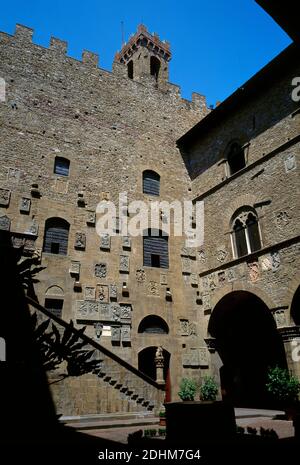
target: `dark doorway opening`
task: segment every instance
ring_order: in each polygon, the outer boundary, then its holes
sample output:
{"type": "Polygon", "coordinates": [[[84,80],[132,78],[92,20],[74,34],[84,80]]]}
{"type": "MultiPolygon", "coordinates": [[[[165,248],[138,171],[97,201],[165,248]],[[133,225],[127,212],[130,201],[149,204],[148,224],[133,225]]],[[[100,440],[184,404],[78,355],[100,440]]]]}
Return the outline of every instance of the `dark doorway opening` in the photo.
{"type": "Polygon", "coordinates": [[[300,325],[300,286],[299,286],[296,291],[293,298],[291,306],[291,316],[296,326],[300,325]]]}
{"type": "Polygon", "coordinates": [[[154,56],[151,56],[150,61],[150,74],[155,77],[156,81],[158,80],[160,69],[161,64],[159,59],[154,56]]]}
{"type": "Polygon", "coordinates": [[[208,329],[210,335],[216,338],[216,349],[223,363],[220,371],[222,398],[233,402],[235,406],[253,407],[265,407],[270,405],[271,399],[265,387],[267,376],[268,367],[277,366],[286,367],[286,361],[284,347],[271,312],[262,300],[252,293],[245,291],[235,291],[222,298],[215,307],[210,319],[208,329]]]}
{"type": "MultiPolygon", "coordinates": [[[[157,348],[158,347],[152,346],[144,349],[139,352],[138,357],[138,369],[145,374],[154,380],[156,380],[156,375],[155,356],[157,348]]],[[[170,353],[163,348],[164,364],[164,379],[166,381],[168,373],[170,360],[170,353]]]]}

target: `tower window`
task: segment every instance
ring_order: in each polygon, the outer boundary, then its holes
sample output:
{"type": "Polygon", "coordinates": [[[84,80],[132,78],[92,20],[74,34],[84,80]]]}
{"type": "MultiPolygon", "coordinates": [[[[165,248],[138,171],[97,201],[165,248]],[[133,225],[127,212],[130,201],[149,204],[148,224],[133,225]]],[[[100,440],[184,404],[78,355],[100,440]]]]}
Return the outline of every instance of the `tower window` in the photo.
{"type": "Polygon", "coordinates": [[[261,242],[260,233],[257,215],[254,209],[244,207],[243,209],[239,209],[239,211],[234,215],[232,223],[233,251],[236,258],[246,255],[261,249],[261,242]]]}
{"type": "Polygon", "coordinates": [[[43,251],[49,253],[60,255],[66,255],[68,247],[69,223],[61,218],[51,218],[46,221],[45,228],[44,242],[43,251]]]}
{"type": "Polygon", "coordinates": [[[158,80],[159,76],[159,75],[161,64],[160,60],[156,57],[155,56],[151,56],[150,61],[150,74],[155,77],[156,81],[158,80]]]}
{"type": "Polygon", "coordinates": [[[237,142],[234,142],[230,144],[227,154],[227,158],[230,174],[231,175],[232,175],[244,168],[246,166],[244,150],[242,146],[237,142]]]}
{"type": "Polygon", "coordinates": [[[70,161],[68,159],[61,157],[56,157],[55,160],[54,169],[54,173],[63,176],[68,176],[69,174],[70,161]]]}
{"type": "Polygon", "coordinates": [[[143,172],[143,193],[146,194],[150,195],[159,196],[160,192],[160,175],[157,173],[151,170],[147,170],[143,172]]]}
{"type": "Polygon", "coordinates": [[[128,77],[131,79],[133,79],[133,62],[134,61],[130,60],[127,65],[128,77]]]}
{"type": "Polygon", "coordinates": [[[144,266],[159,268],[169,268],[168,243],[168,237],[162,235],[162,231],[158,230],[153,230],[149,229],[146,235],[143,236],[143,262],[144,266]]]}

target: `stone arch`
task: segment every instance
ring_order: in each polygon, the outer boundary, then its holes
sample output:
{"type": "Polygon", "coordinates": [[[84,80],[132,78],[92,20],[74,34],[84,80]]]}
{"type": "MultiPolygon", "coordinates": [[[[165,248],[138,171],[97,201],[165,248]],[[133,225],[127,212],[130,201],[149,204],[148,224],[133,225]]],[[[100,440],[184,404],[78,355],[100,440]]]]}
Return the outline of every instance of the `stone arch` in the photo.
{"type": "Polygon", "coordinates": [[[45,294],[47,296],[58,296],[62,297],[64,296],[64,292],[63,288],[57,285],[52,285],[48,287],[45,294]]]}
{"type": "Polygon", "coordinates": [[[256,195],[252,194],[245,194],[238,197],[233,200],[225,211],[223,215],[223,230],[225,231],[229,231],[230,229],[230,223],[232,218],[237,210],[242,209],[240,208],[248,206],[252,208],[253,208],[253,205],[258,202],[258,198],[256,195]]]}
{"type": "MultiPolygon", "coordinates": [[[[148,345],[138,351],[138,369],[145,374],[156,381],[156,374],[155,355],[157,350],[157,346],[150,346],[148,345]]],[[[164,366],[164,371],[163,369],[164,377],[164,381],[167,378],[170,364],[171,353],[163,346],[164,366]]]]}
{"type": "Polygon", "coordinates": [[[289,306],[289,317],[292,324],[291,309],[293,300],[296,292],[300,284],[300,276],[297,276],[291,280],[286,293],[285,295],[285,299],[283,301],[283,305],[285,305],[285,304],[289,306]]]}
{"type": "Polygon", "coordinates": [[[257,407],[265,405],[270,401],[269,395],[266,389],[268,367],[278,365],[286,368],[286,359],[284,347],[281,337],[277,330],[276,323],[270,310],[265,301],[251,290],[231,290],[218,300],[214,307],[208,323],[208,333],[214,340],[215,348],[222,362],[218,367],[221,380],[221,387],[223,398],[232,401],[235,405],[257,407]]]}
{"type": "Polygon", "coordinates": [[[273,309],[277,306],[276,304],[265,291],[260,288],[256,286],[255,287],[245,283],[238,281],[233,281],[232,283],[225,286],[215,291],[211,298],[211,305],[212,311],[221,299],[227,295],[234,291],[246,291],[255,295],[265,303],[269,309],[273,309]]]}
{"type": "Polygon", "coordinates": [[[138,333],[147,334],[168,334],[169,332],[169,327],[167,323],[161,316],[153,314],[149,315],[148,315],[141,320],[138,326],[138,333]]]}

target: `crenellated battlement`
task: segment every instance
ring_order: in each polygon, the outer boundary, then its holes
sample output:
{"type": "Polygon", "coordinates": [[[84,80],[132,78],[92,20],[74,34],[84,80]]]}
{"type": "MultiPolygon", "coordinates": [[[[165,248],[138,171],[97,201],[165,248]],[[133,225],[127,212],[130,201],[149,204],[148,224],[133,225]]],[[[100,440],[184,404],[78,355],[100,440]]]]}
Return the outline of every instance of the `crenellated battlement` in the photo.
{"type": "MultiPolygon", "coordinates": [[[[167,63],[171,59],[170,44],[161,40],[157,34],[150,34],[144,25],[139,25],[137,32],[131,37],[128,43],[123,46],[121,52],[118,52],[115,56],[111,72],[99,67],[99,54],[87,50],[83,50],[81,60],[68,56],[68,42],[64,40],[51,36],[50,40],[49,47],[42,46],[33,42],[34,29],[17,23],[14,35],[9,34],[4,32],[0,32],[0,42],[12,42],[20,48],[30,46],[35,47],[39,50],[44,50],[51,53],[58,61],[63,60],[71,60],[90,68],[97,69],[103,73],[132,82],[128,75],[127,61],[140,46],[146,47],[152,56],[154,54],[167,63]]],[[[197,93],[193,93],[191,100],[182,99],[180,86],[173,84],[168,81],[168,75],[164,76],[163,82],[160,82],[158,86],[153,76],[143,73],[142,79],[138,80],[134,80],[134,84],[146,86],[167,93],[174,98],[179,99],[185,106],[189,106],[194,109],[207,110],[205,97],[197,93]]]]}

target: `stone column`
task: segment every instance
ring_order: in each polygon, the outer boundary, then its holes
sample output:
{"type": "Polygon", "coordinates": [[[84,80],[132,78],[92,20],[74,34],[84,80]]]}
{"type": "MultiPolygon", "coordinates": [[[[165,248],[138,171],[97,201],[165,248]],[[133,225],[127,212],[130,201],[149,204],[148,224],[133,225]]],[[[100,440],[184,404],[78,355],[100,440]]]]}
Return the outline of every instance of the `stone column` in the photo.
{"type": "Polygon", "coordinates": [[[165,384],[163,369],[164,371],[164,362],[163,349],[160,345],[160,347],[158,347],[155,356],[156,376],[156,382],[159,384],[165,384]]]}

